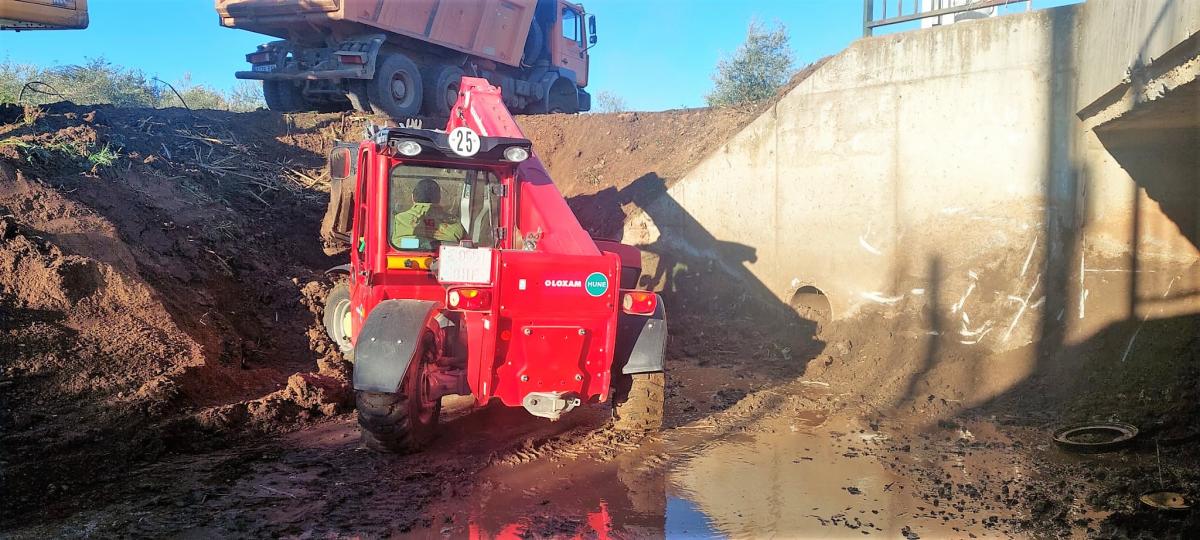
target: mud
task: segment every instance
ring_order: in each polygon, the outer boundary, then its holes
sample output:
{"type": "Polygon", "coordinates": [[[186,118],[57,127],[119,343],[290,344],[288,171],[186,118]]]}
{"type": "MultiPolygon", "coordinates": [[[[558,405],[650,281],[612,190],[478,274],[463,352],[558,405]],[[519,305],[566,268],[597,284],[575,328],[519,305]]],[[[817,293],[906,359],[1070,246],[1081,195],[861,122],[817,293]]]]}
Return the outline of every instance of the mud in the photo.
{"type": "MultiPolygon", "coordinates": [[[[40,109],[0,108],[0,537],[613,537],[862,537],[949,538],[1036,537],[1186,538],[1200,535],[1200,513],[1151,511],[1136,500],[1142,492],[1171,485],[1193,498],[1200,494],[1200,451],[1194,426],[1200,425],[1200,343],[1195,316],[1146,323],[1135,354],[1147,361],[1125,366],[1105,354],[1126,341],[1102,336],[1067,350],[1070,360],[1005,381],[977,381],[977,362],[1001,365],[1022,351],[983,356],[958,341],[912,330],[933,315],[918,304],[821,327],[700,261],[676,264],[667,282],[648,276],[670,305],[666,430],[647,436],[612,431],[604,405],[577,410],[555,424],[498,405],[475,410],[467,400],[446,399],[441,435],[428,451],[413,456],[377,455],[360,447],[346,382],[347,367],[320,330],[321,302],[329,283],[320,271],[341,261],[324,256],[317,236],[327,185],[321,166],[333,138],[353,137],[365,119],[342,115],[290,115],[84,108],[61,104],[40,109]],[[1084,456],[1067,454],[1049,442],[1054,426],[1092,418],[1130,421],[1143,429],[1137,444],[1115,453],[1084,456]],[[921,359],[936,341],[940,362],[930,366],[921,359]],[[107,146],[119,155],[111,164],[97,154],[107,146]]],[[[690,110],[520,119],[586,227],[598,235],[616,231],[640,198],[625,190],[646,177],[668,186],[755,112],[690,110]],[[687,134],[692,146],[665,143],[687,134]]]]}

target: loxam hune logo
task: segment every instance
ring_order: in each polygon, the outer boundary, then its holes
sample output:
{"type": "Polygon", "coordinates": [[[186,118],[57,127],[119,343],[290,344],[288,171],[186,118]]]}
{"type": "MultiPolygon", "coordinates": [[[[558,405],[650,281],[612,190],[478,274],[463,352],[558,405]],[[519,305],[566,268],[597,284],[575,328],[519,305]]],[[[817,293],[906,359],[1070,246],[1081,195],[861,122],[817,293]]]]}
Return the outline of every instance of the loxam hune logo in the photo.
{"type": "Polygon", "coordinates": [[[544,281],[544,286],[548,288],[578,288],[582,287],[590,296],[597,297],[601,296],[607,292],[609,287],[609,282],[608,277],[604,274],[599,272],[595,272],[587,276],[586,280],[572,280],[568,279],[560,280],[556,280],[548,279],[544,281]]]}

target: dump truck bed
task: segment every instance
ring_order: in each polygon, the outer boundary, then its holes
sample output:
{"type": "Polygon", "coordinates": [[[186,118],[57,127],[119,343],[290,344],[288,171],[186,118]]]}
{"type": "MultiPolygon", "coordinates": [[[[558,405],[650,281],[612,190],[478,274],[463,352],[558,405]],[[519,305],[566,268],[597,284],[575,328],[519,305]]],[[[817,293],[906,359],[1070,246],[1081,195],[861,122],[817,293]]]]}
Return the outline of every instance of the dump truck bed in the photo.
{"type": "Polygon", "coordinates": [[[87,0],[0,0],[0,30],[63,29],[85,29],[89,23],[87,0]]]}
{"type": "Polygon", "coordinates": [[[467,2],[460,0],[262,0],[216,0],[216,6],[222,25],[293,40],[303,41],[307,35],[318,41],[322,40],[322,34],[312,31],[313,26],[327,28],[335,35],[348,35],[382,31],[398,34],[511,66],[519,65],[537,0],[486,0],[467,2]]]}

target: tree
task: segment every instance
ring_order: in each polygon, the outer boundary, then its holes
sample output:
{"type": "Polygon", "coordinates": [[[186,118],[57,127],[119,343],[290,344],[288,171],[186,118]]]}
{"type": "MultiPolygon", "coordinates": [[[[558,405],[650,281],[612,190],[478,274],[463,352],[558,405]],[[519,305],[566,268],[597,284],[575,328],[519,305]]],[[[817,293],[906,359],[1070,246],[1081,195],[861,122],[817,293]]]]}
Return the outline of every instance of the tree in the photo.
{"type": "Polygon", "coordinates": [[[256,81],[240,80],[235,85],[226,98],[230,111],[241,112],[247,112],[266,107],[262,91],[262,84],[256,81]]]}
{"type": "Polygon", "coordinates": [[[0,61],[0,103],[21,103],[38,105],[68,100],[81,105],[110,104],[126,107],[182,107],[180,96],[193,109],[231,110],[237,112],[251,111],[264,105],[259,84],[244,80],[227,93],[206,85],[194,84],[189,73],[173,84],[175,92],[159,80],[149,77],[140,70],[117,66],[102,58],[89,58],[82,64],[50,67],[46,68],[25,64],[17,64],[8,60],[0,61]]]}
{"type": "Polygon", "coordinates": [[[614,93],[606,90],[596,93],[596,111],[602,113],[614,113],[625,112],[628,108],[625,99],[614,93]]]}
{"type": "Polygon", "coordinates": [[[792,72],[793,58],[785,25],[777,22],[773,28],[768,29],[758,21],[750,21],[745,41],[732,56],[719,60],[713,78],[715,89],[705,97],[709,106],[727,106],[763,100],[772,97],[788,80],[792,72]]]}

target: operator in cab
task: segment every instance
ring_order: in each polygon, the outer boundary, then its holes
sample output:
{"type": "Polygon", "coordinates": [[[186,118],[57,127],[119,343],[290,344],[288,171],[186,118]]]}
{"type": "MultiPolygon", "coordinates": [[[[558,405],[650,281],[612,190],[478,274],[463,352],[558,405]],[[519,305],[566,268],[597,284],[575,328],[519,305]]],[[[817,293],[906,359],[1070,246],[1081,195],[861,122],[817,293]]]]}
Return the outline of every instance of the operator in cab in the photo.
{"type": "Polygon", "coordinates": [[[402,249],[433,249],[435,242],[444,242],[457,243],[464,237],[465,230],[456,217],[440,208],[441,190],[437,182],[431,178],[423,178],[415,186],[412,193],[412,207],[394,215],[391,236],[392,244],[402,249]]]}

